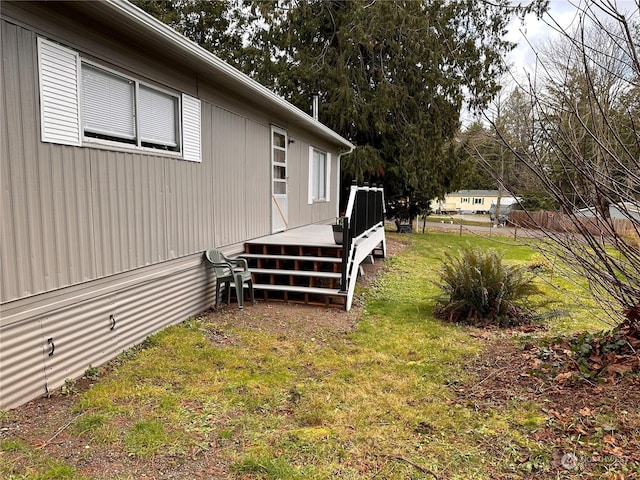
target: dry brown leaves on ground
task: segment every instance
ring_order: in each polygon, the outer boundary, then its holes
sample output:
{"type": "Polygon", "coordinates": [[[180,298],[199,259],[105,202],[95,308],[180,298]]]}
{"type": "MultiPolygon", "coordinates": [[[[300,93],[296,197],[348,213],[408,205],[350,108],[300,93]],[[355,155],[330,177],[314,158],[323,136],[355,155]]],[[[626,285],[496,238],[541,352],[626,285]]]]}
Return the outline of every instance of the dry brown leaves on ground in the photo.
{"type": "MultiPolygon", "coordinates": [[[[543,420],[529,432],[529,439],[539,445],[541,449],[552,449],[552,472],[535,472],[535,464],[530,478],[610,478],[618,480],[640,479],[640,379],[636,364],[634,373],[623,375],[619,368],[601,369],[606,375],[589,378],[583,373],[567,341],[546,347],[524,341],[520,343],[512,341],[527,334],[534,327],[524,327],[503,331],[484,331],[476,335],[486,342],[483,354],[468,364],[466,370],[476,379],[468,385],[457,389],[458,399],[481,411],[499,411],[508,408],[512,402],[529,403],[541,409],[543,420]]],[[[519,461],[524,463],[534,460],[524,453],[519,461]]],[[[625,356],[623,362],[631,361],[625,356]]]]}

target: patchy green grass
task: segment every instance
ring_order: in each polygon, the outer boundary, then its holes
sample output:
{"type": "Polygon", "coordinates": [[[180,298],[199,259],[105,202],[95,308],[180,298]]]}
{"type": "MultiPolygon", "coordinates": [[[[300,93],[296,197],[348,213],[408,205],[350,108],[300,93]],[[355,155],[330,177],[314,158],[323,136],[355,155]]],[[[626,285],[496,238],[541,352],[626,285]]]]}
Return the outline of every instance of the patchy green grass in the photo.
{"type": "MultiPolygon", "coordinates": [[[[505,261],[524,264],[537,262],[533,250],[514,241],[444,233],[403,236],[412,246],[387,261],[384,276],[363,292],[365,305],[357,327],[348,337],[330,336],[322,342],[275,332],[243,329],[230,322],[213,325],[205,319],[191,320],[150,337],[142,347],[124,353],[94,387],[79,396],[75,409],[78,418],[68,432],[93,447],[124,451],[127,456],[142,461],[164,456],[187,459],[216,445],[216,454],[236,478],[273,479],[381,478],[392,479],[431,478],[430,472],[447,479],[486,479],[506,475],[516,479],[532,472],[548,472],[552,451],[541,442],[532,441],[529,434],[545,426],[548,417],[536,403],[514,399],[504,410],[482,411],[458,400],[454,391],[470,382],[462,367],[483,350],[477,329],[442,323],[433,317],[437,287],[437,267],[445,252],[452,252],[469,243],[502,251],[505,261]],[[220,347],[209,339],[221,331],[235,342],[220,347]]],[[[3,449],[27,459],[40,477],[5,469],[0,473],[18,478],[76,478],[72,470],[47,476],[58,464],[50,466],[27,445],[3,445],[3,449]]],[[[581,327],[596,330],[603,327],[589,314],[591,304],[570,304],[571,314],[549,324],[549,336],[581,327]]],[[[549,278],[546,272],[537,281],[544,295],[564,306],[566,292],[577,283],[574,279],[549,278]]]]}
{"type": "MultiPolygon", "coordinates": [[[[428,216],[426,220],[428,226],[429,223],[447,223],[457,225],[490,227],[492,223],[488,215],[438,215],[434,214],[428,216]]],[[[421,217],[418,221],[418,226],[421,227],[423,222],[421,217]]]]}
{"type": "Polygon", "coordinates": [[[20,440],[13,439],[0,441],[0,478],[9,480],[89,480],[88,478],[78,474],[75,468],[57,459],[43,454],[26,443],[20,440]],[[28,465],[27,469],[22,465],[28,465]]]}

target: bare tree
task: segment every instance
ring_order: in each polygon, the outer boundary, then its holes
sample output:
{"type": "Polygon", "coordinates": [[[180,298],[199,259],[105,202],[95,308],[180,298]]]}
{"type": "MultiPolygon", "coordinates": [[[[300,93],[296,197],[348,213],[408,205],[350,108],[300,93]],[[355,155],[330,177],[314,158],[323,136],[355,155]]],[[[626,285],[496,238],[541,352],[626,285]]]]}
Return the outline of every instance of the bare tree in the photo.
{"type": "Polygon", "coordinates": [[[545,253],[561,259],[585,277],[590,295],[605,305],[612,325],[627,323],[640,330],[640,29],[638,8],[624,13],[613,0],[599,0],[581,3],[577,29],[568,32],[550,20],[558,35],[554,42],[536,50],[536,71],[517,87],[532,109],[521,114],[528,116],[525,130],[516,133],[512,122],[492,122],[496,134],[519,162],[531,171],[542,189],[553,197],[569,222],[562,231],[543,229],[547,241],[543,243],[545,253]],[[626,230],[621,230],[618,218],[626,219],[626,230]]]}

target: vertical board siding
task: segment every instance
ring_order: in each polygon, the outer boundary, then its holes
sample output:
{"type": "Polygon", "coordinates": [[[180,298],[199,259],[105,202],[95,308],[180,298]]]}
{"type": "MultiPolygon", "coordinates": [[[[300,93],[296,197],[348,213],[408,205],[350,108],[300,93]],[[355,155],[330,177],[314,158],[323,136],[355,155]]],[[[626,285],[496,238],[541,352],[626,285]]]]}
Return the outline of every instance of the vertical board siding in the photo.
{"type": "MultiPolygon", "coordinates": [[[[7,279],[2,289],[2,298],[15,298],[28,295],[31,291],[31,273],[29,269],[29,241],[27,215],[27,190],[25,180],[25,169],[22,121],[23,111],[19,103],[19,96],[14,93],[20,91],[22,80],[20,76],[19,59],[24,58],[18,44],[19,29],[3,23],[0,32],[2,36],[2,86],[3,108],[1,112],[5,117],[2,122],[9,129],[2,139],[3,149],[3,183],[8,182],[4,189],[8,194],[9,200],[3,203],[3,213],[2,218],[3,228],[2,257],[1,261],[3,273],[3,279],[7,279]],[[11,254],[5,249],[12,246],[11,254]]],[[[32,132],[35,136],[38,132],[32,132]]]]}
{"type": "Polygon", "coordinates": [[[234,245],[269,233],[270,162],[268,125],[202,101],[202,163],[185,161],[171,156],[109,150],[104,148],[79,147],[42,143],[39,134],[37,51],[36,34],[3,20],[2,25],[2,93],[3,103],[2,182],[3,190],[1,303],[7,302],[186,256],[208,248],[234,245]]]}
{"type": "Polygon", "coordinates": [[[215,166],[213,173],[213,183],[216,194],[213,207],[218,235],[217,239],[219,246],[229,245],[240,242],[246,239],[246,223],[244,215],[246,208],[245,190],[252,187],[246,184],[245,147],[245,130],[246,120],[241,116],[215,106],[212,110],[213,117],[211,123],[217,140],[213,145],[213,162],[215,166]]]}
{"type": "Polygon", "coordinates": [[[270,207],[271,203],[270,198],[271,193],[270,188],[271,163],[270,154],[270,130],[268,126],[247,120],[246,124],[245,149],[246,155],[244,160],[246,164],[244,190],[246,210],[245,211],[246,231],[247,239],[255,238],[270,234],[270,207]]]}
{"type": "Polygon", "coordinates": [[[167,245],[169,258],[175,258],[192,253],[202,249],[202,245],[207,242],[207,237],[203,232],[206,226],[207,220],[205,214],[206,199],[207,195],[203,192],[206,188],[202,173],[202,164],[183,161],[166,162],[166,211],[167,245]]]}
{"type": "Polygon", "coordinates": [[[0,115],[5,115],[0,120],[0,171],[1,201],[2,209],[0,227],[0,267],[1,287],[10,298],[16,298],[19,294],[24,283],[23,276],[18,273],[17,265],[19,252],[16,241],[16,230],[14,213],[16,200],[13,190],[14,180],[10,159],[9,136],[9,124],[18,120],[13,115],[19,113],[8,108],[6,89],[8,84],[16,86],[17,82],[13,76],[15,72],[13,61],[17,59],[17,53],[9,53],[10,50],[15,49],[15,29],[6,28],[3,21],[0,30],[0,44],[4,54],[0,56],[0,86],[4,86],[0,92],[0,115]],[[11,256],[7,252],[12,252],[11,256]]]}

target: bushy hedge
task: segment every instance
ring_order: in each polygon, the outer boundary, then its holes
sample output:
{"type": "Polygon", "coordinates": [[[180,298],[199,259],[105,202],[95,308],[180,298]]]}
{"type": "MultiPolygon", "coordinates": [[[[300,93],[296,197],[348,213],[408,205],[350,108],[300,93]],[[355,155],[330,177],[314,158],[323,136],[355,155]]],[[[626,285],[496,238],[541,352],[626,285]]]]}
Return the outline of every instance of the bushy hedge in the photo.
{"type": "Polygon", "coordinates": [[[462,249],[458,256],[446,255],[446,260],[443,261],[439,286],[443,292],[436,314],[440,317],[450,321],[480,325],[492,324],[505,326],[529,323],[534,317],[533,312],[524,306],[524,301],[528,295],[538,290],[531,284],[532,278],[523,267],[504,265],[502,256],[493,249],[484,250],[469,246],[462,249]]]}

